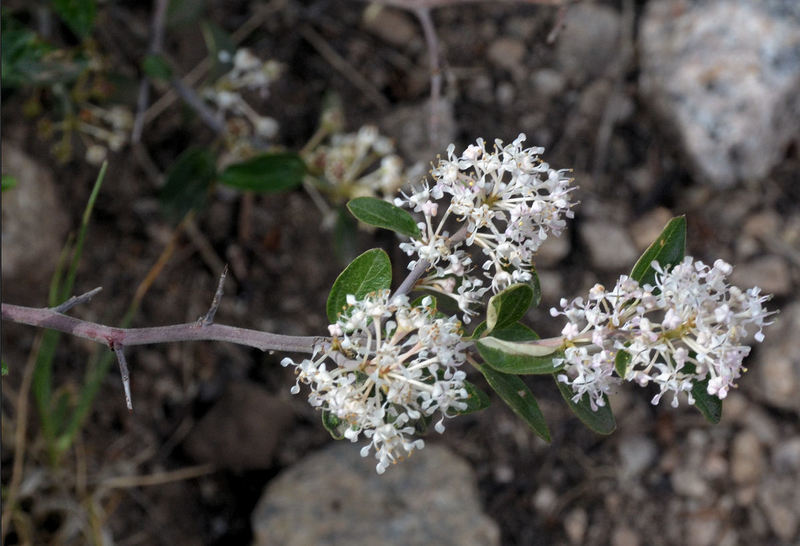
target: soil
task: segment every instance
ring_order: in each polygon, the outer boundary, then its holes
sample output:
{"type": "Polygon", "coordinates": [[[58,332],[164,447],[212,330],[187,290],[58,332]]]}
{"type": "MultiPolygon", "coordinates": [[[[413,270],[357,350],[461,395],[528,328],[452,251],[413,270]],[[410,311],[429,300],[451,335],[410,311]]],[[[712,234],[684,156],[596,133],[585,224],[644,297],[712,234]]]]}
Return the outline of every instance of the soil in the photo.
{"type": "MultiPolygon", "coordinates": [[[[558,41],[575,39],[566,28],[550,44],[547,37],[558,25],[558,9],[522,3],[487,3],[447,6],[432,12],[446,66],[445,100],[452,104],[453,139],[460,148],[480,137],[510,141],[524,130],[532,145],[543,145],[550,165],[573,168],[579,185],[577,218],[569,230],[570,253],[554,265],[569,298],[597,279],[579,231],[580,222],[606,214],[625,227],[661,206],[688,217],[690,253],[705,259],[733,256],[740,227],[709,217],[709,207],[720,207],[725,195],[699,185],[682,166],[678,145],[662,132],[638,95],[635,59],[615,73],[612,61],[603,74],[562,74],[555,55],[558,41]],[[597,135],[604,109],[611,99],[623,101],[631,109],[604,140],[597,135]],[[533,76],[547,67],[564,78],[563,88],[551,95],[533,90],[533,76]],[[526,45],[518,59],[504,38],[526,45]]],[[[118,544],[245,544],[251,539],[249,516],[267,482],[294,461],[332,440],[303,399],[288,394],[293,374],[279,365],[281,357],[231,345],[202,342],[138,348],[129,353],[135,411],[126,411],[118,374],[108,374],[77,444],[64,459],[61,471],[69,475],[76,467],[85,480],[74,488],[80,506],[90,506],[92,485],[112,476],[157,474],[196,465],[181,443],[234,380],[254,381],[292,407],[294,424],[277,445],[272,464],[258,471],[220,471],[150,487],[121,487],[105,493],[97,502],[99,521],[118,544]]],[[[452,421],[445,435],[428,440],[445,443],[474,466],[485,510],[500,526],[503,544],[606,543],[627,529],[643,543],[680,543],[672,534],[659,534],[659,513],[678,521],[666,458],[678,455],[693,430],[732,436],[732,426],[715,433],[692,408],[652,407],[645,392],[622,394],[615,403],[619,430],[610,437],[596,436],[570,415],[550,381],[530,380],[554,436],[549,447],[539,440],[497,399],[486,412],[452,421]],[[625,439],[644,436],[658,445],[660,469],[643,482],[620,480],[615,471],[625,439]]],[[[216,322],[297,335],[315,335],[326,332],[325,304],[329,288],[345,263],[332,252],[334,235],[320,227],[320,213],[306,193],[300,191],[253,196],[252,208],[243,195],[219,190],[195,217],[196,232],[177,234],[175,250],[151,285],[131,326],[162,325],[196,320],[208,307],[219,277],[218,262],[229,263],[232,269],[216,322]]],[[[385,25],[365,22],[366,4],[341,0],[249,2],[207,1],[205,16],[230,33],[243,25],[256,8],[275,10],[244,42],[259,56],[279,60],[287,68],[258,109],[280,121],[280,143],[298,150],[314,131],[327,92],[341,96],[349,131],[372,122],[391,132],[398,111],[425,127],[428,89],[427,49],[412,14],[394,10],[385,25]],[[308,28],[321,37],[351,67],[343,74],[308,41],[308,28]],[[347,71],[355,71],[386,100],[376,105],[347,71]],[[406,27],[415,31],[409,40],[401,42],[406,27]]],[[[104,292],[72,314],[113,325],[121,320],[136,291],[175,233],[176,223],[160,213],[157,197],[159,183],[147,161],[163,173],[188,146],[208,144],[215,137],[189,110],[176,103],[146,128],[139,153],[130,146],[110,156],[107,179],[97,201],[74,293],[101,286],[104,292]]],[[[62,165],[55,160],[29,120],[20,115],[25,92],[3,92],[3,136],[55,173],[60,204],[77,227],[97,171],[79,158],[62,165]]],[[[135,88],[138,75],[134,62],[144,54],[150,13],[145,4],[127,1],[104,4],[96,41],[135,88]]],[[[35,330],[3,323],[3,359],[12,370],[4,379],[2,479],[7,485],[14,453],[15,401],[35,330]]],[[[791,149],[762,192],[753,187],[742,194],[760,199],[742,217],[766,210],[787,218],[794,211],[785,200],[799,197],[791,179],[798,171],[797,151],[791,149]]],[[[75,392],[90,355],[105,349],[64,337],[56,352],[54,386],[75,392]]],[[[199,25],[190,23],[168,28],[165,49],[184,75],[205,56],[199,25]]],[[[387,233],[358,232],[353,249],[386,248],[395,264],[395,279],[404,274],[405,258],[387,233]]],[[[47,286],[4,281],[3,302],[45,304],[47,286]]],[[[47,467],[35,411],[31,408],[26,475],[47,467]]],[[[39,544],[54,542],[65,521],[45,508],[33,516],[39,544]]],[[[557,300],[547,296],[540,310],[530,313],[528,322],[544,336],[558,331],[545,310],[557,300]]],[[[758,534],[742,508],[729,523],[744,537],[776,537],[758,534]]],[[[791,414],[755,402],[771,422],[797,430],[791,414]]],[[[623,270],[601,271],[598,280],[608,283],[623,270]]],[[[400,132],[390,134],[406,152],[420,143],[403,143],[400,132]]],[[[41,494],[61,495],[56,479],[41,494]]],[[[24,543],[23,533],[13,532],[6,544],[24,543]]],[[[620,14],[624,2],[603,2],[620,14]]],[[[429,147],[428,162],[445,148],[429,147]]],[[[85,534],[63,543],[83,543],[85,534]]],[[[638,19],[646,1],[633,8],[638,19]]]]}

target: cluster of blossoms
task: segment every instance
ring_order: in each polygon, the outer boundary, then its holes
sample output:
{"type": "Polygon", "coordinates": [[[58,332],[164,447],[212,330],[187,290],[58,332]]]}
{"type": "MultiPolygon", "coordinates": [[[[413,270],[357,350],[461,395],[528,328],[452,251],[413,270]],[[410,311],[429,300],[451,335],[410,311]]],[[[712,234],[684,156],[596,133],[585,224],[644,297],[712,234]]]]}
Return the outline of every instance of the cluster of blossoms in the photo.
{"type": "Polygon", "coordinates": [[[387,199],[395,194],[402,185],[415,176],[414,171],[406,172],[402,159],[396,154],[393,140],[380,135],[376,127],[368,125],[363,127],[356,133],[331,135],[329,143],[317,146],[306,154],[305,158],[311,172],[321,179],[320,189],[329,194],[335,201],[346,201],[353,198],[378,196],[387,199]]]}
{"type": "Polygon", "coordinates": [[[459,323],[455,318],[438,317],[429,296],[419,305],[412,306],[405,295],[391,297],[388,290],[371,294],[360,300],[347,296],[348,305],[337,322],[329,327],[333,340],[311,358],[297,363],[286,357],[282,362],[282,366],[296,366],[297,380],[291,392],[300,393],[300,382],[310,386],[309,403],[328,413],[342,423],[344,437],[356,443],[362,434],[370,441],[360,452],[365,457],[374,448],[378,473],[383,473],[390,464],[406,457],[414,450],[424,447],[423,440],[414,438],[416,427],[439,413],[435,428],[440,433],[444,431],[443,418],[466,409],[465,372],[460,369],[466,358],[459,323]]]}
{"type": "Polygon", "coordinates": [[[656,272],[654,286],[642,285],[627,276],[620,277],[613,290],[608,291],[601,285],[594,286],[586,299],[561,300],[562,310],[551,309],[551,316],[564,315],[568,321],[562,332],[567,342],[564,358],[554,360],[557,365],[564,364],[564,373],[557,378],[573,387],[575,402],[588,392],[593,410],[604,404],[603,395],[623,379],[644,386],[653,383],[660,389],[651,402],[656,405],[665,393],[673,392],[672,407],[678,406],[678,393],[686,391],[690,405],[694,403],[691,391],[696,382],[708,379],[707,393],[723,399],[743,371],[742,362],[751,348],[742,344],[748,333],[748,324],[756,328],[755,340],[763,341],[762,329],[771,313],[762,306],[769,298],[756,287],[745,292],[726,281],[733,267],[719,259],[710,267],[687,256],[683,262],[668,270],[662,269],[656,261],[652,265],[656,272]],[[631,357],[622,379],[614,375],[615,361],[620,350],[631,357]]]}
{"type": "Polygon", "coordinates": [[[273,118],[259,115],[241,94],[246,91],[258,93],[261,98],[266,98],[269,93],[269,85],[281,74],[282,66],[274,60],[263,61],[251,53],[249,49],[243,48],[237,50],[232,59],[228,52],[220,52],[219,58],[223,62],[232,62],[232,68],[212,85],[203,90],[204,98],[215,105],[223,114],[231,114],[231,118],[227,120],[228,132],[243,139],[250,136],[251,132],[257,137],[267,139],[274,137],[278,130],[278,123],[273,118]],[[252,131],[248,126],[252,126],[252,131]]]}
{"type": "Polygon", "coordinates": [[[395,200],[396,206],[404,206],[424,215],[425,221],[419,224],[423,236],[400,245],[408,255],[418,257],[409,264],[410,269],[415,267],[418,260],[424,260],[434,268],[432,274],[422,281],[422,285],[449,294],[457,300],[468,321],[471,306],[490,289],[496,293],[514,283],[531,281],[534,255],[549,235],[559,236],[566,225],[565,219],[573,216],[570,194],[573,189],[567,170],[554,170],[539,157],[545,149],[538,147],[523,148],[525,135],[521,134],[509,146],[496,139],[494,151],[487,151],[484,140],[479,139],[459,156],[455,156],[453,144],[448,147],[446,159],[441,159],[431,172],[432,184],[426,183],[411,193],[395,200]],[[482,276],[472,274],[474,266],[466,247],[478,247],[483,255],[482,276]],[[443,228],[450,217],[462,223],[463,237],[452,236],[443,228]],[[440,208],[436,202],[447,195],[449,200],[446,211],[434,222],[440,208]],[[485,287],[484,279],[491,281],[485,287]]]}

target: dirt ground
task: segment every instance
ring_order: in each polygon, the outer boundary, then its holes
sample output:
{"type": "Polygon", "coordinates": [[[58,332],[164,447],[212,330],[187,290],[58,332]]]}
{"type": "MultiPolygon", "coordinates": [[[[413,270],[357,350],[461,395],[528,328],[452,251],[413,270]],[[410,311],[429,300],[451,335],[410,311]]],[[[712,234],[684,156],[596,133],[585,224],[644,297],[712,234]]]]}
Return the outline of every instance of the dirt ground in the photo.
{"type": "MultiPolygon", "coordinates": [[[[30,407],[25,483],[42,491],[38,501],[26,504],[38,526],[37,543],[49,543],[65,522],[56,506],[102,507],[101,523],[117,544],[246,544],[252,538],[249,517],[265,485],[285,466],[332,440],[303,399],[288,394],[293,374],[279,365],[281,357],[236,346],[202,342],[138,348],[129,352],[135,411],[127,412],[115,370],[107,378],[77,444],[57,471],[47,469],[34,407],[30,407]],[[183,442],[233,381],[256,382],[291,407],[290,425],[275,447],[272,462],[261,470],[205,470],[187,452],[183,442]],[[115,476],[161,476],[190,466],[202,475],[147,487],[121,486],[91,497],[98,483],[115,476]],[[34,487],[36,473],[51,475],[34,487]]],[[[678,145],[660,127],[638,93],[636,56],[617,71],[612,57],[599,74],[595,66],[566,70],[555,60],[558,41],[578,39],[565,28],[549,43],[559,9],[522,3],[483,3],[442,7],[432,12],[446,66],[444,100],[452,106],[449,137],[461,148],[478,137],[508,141],[525,131],[529,144],[546,146],[545,158],[554,166],[574,168],[580,204],[567,233],[568,253],[546,268],[569,298],[597,279],[607,283],[627,268],[596,271],[578,227],[589,218],[608,217],[625,228],[663,208],[688,217],[690,253],[704,259],[734,259],[743,221],[766,210],[784,219],[796,213],[798,158],[795,148],[762,186],[747,187],[734,196],[698,184],[684,167],[678,145]],[[603,114],[610,100],[623,101],[629,112],[602,137],[603,114]],[[734,219],[725,216],[740,200],[758,199],[734,219]],[[547,77],[558,80],[547,93],[547,77]]],[[[546,447],[497,399],[486,412],[452,421],[445,436],[428,439],[446,444],[474,466],[485,511],[499,524],[503,544],[681,544],[688,535],[661,529],[703,519],[682,501],[670,473],[688,463],[692,439],[703,438],[727,461],[729,441],[745,426],[725,421],[716,430],[690,408],[652,407],[646,393],[628,392],[614,400],[619,429],[610,437],[595,436],[570,415],[550,381],[530,380],[552,432],[553,443],[546,447]],[[642,478],[620,478],[620,452],[643,437],[658,448],[642,478]]],[[[426,145],[428,85],[427,52],[420,27],[410,14],[394,10],[367,21],[364,3],[344,0],[250,2],[207,1],[206,16],[230,32],[245,24],[257,4],[271,15],[243,42],[261,57],[279,59],[287,69],[258,107],[280,123],[279,143],[298,150],[314,132],[324,95],[333,90],[342,97],[349,131],[373,122],[394,139],[408,160],[432,161],[445,145],[426,145]],[[308,37],[316,36],[347,63],[342,70],[308,37]],[[361,78],[384,99],[378,102],[355,80],[361,78]]],[[[333,234],[320,228],[320,213],[306,193],[300,191],[255,197],[250,204],[239,194],[220,190],[195,217],[194,228],[180,233],[173,253],[150,287],[132,326],[148,326],[194,321],[206,311],[217,283],[219,262],[231,264],[231,275],[216,321],[287,334],[314,335],[326,332],[325,304],[329,288],[344,264],[332,254],[333,234]]],[[[78,317],[114,324],[121,319],[137,289],[175,233],[175,224],[158,211],[156,171],[164,172],[187,146],[211,142],[215,136],[178,102],[145,128],[140,152],[128,146],[109,157],[108,177],[97,201],[75,290],[77,294],[101,285],[104,292],[72,313],[78,317]]],[[[78,159],[58,165],[21,111],[25,92],[3,95],[3,141],[12,143],[54,174],[58,199],[72,226],[78,225],[97,170],[78,159]]],[[[137,76],[132,63],[145,52],[150,3],[117,2],[105,5],[97,41],[127,76],[137,76]]],[[[3,323],[3,359],[11,368],[3,383],[2,484],[10,480],[22,370],[36,334],[34,329],[3,323]]],[[[205,51],[197,24],[169,27],[164,47],[185,74],[203,59],[205,51]]],[[[75,390],[94,345],[65,337],[57,350],[54,384],[75,390]]],[[[742,503],[723,513],[741,543],[780,543],[780,539],[742,503]]],[[[47,293],[46,274],[3,280],[3,302],[45,305],[47,293]]],[[[742,400],[782,434],[798,435],[797,414],[765,404],[746,385],[754,377],[744,376],[742,400]]],[[[384,247],[391,255],[398,279],[406,260],[389,234],[359,232],[353,248],[384,247]]],[[[560,331],[545,312],[558,298],[546,287],[542,309],[529,313],[528,322],[544,336],[560,331]]],[[[620,15],[631,8],[634,24],[647,3],[603,2],[620,15]]],[[[733,488],[722,477],[712,487],[723,498],[733,488]]],[[[15,531],[6,544],[24,543],[24,535],[15,531]]],[[[776,308],[789,303],[786,297],[773,300],[776,308]]],[[[68,543],[80,544],[87,538],[80,534],[68,543]]]]}

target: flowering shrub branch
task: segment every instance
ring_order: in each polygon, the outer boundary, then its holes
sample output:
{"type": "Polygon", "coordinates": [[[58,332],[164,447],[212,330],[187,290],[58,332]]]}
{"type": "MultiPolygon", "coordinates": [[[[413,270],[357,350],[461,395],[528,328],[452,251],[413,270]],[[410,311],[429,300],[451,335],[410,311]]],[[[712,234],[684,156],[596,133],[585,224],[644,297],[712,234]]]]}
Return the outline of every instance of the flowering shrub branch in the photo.
{"type": "Polygon", "coordinates": [[[173,341],[206,340],[227,341],[265,350],[308,354],[303,360],[283,359],[281,365],[295,369],[294,395],[307,388],[309,404],[321,411],[323,424],[335,438],[367,441],[361,456],[374,453],[378,473],[425,445],[419,435],[430,423],[441,434],[447,418],[486,408],[490,398],[467,380],[466,363],[479,370],[495,393],[543,439],[551,439],[545,419],[521,375],[551,375],[566,403],[585,424],[599,433],[608,434],[616,427],[607,398],[622,381],[656,388],[653,405],[669,394],[674,407],[682,394],[713,423],[720,419],[722,401],[745,370],[742,362],[751,350],[744,343],[750,333],[760,343],[772,313],[763,306],[770,298],[755,287],[745,291],[727,282],[733,267],[719,259],[710,266],[685,254],[686,220],[674,217],[634,266],[611,290],[596,284],[585,299],[561,300],[560,308],[551,309],[551,317],[565,320],[560,336],[544,340],[520,321],[541,296],[534,261],[537,250],[548,237],[560,235],[573,215],[572,180],[567,169],[554,169],[541,159],[542,147],[524,147],[524,134],[508,145],[496,140],[491,151],[481,139],[457,155],[452,144],[425,181],[390,202],[363,196],[350,201],[348,208],[361,222],[392,230],[409,239],[398,245],[410,258],[409,273],[392,294],[392,265],[384,250],[372,249],[353,260],[334,282],[326,307],[330,336],[287,336],[212,323],[222,292],[223,275],[208,314],[193,323],[149,328],[119,329],[76,319],[62,314],[71,306],[88,300],[95,291],[56,307],[38,309],[2,304],[2,319],[57,330],[106,344],[117,353],[129,408],[130,396],[124,352],[126,346],[173,341]],[[456,301],[459,313],[443,315],[431,294],[411,300],[410,293],[423,288],[456,301]],[[485,318],[468,333],[465,326],[478,317],[485,318]],[[422,217],[418,222],[408,210],[422,217]]]}

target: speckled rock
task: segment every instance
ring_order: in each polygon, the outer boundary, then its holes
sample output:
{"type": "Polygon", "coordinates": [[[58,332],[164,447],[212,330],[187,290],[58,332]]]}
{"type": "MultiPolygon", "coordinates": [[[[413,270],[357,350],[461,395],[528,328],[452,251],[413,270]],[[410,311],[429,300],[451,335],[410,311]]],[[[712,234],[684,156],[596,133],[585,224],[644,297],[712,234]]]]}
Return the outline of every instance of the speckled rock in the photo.
{"type": "Polygon", "coordinates": [[[665,0],[649,3],[641,23],[639,38],[642,67],[640,83],[644,97],[666,122],[672,125],[698,178],[719,187],[728,187],[740,181],[763,178],[781,158],[789,142],[796,137],[800,114],[800,17],[797,0],[665,0]]]}
{"type": "Polygon", "coordinates": [[[12,296],[16,303],[44,303],[47,291],[47,283],[54,270],[65,241],[69,224],[65,210],[60,202],[56,192],[52,173],[38,165],[34,159],[15,146],[2,143],[2,173],[14,176],[18,185],[2,194],[2,274],[4,281],[3,291],[5,296],[12,296]],[[15,289],[19,283],[24,283],[28,288],[19,286],[19,290],[15,289]],[[27,294],[32,299],[23,301],[27,294]]]}
{"type": "Polygon", "coordinates": [[[481,511],[473,472],[465,462],[444,447],[430,444],[406,461],[392,467],[383,475],[376,474],[373,457],[361,458],[358,447],[347,442],[337,442],[297,463],[270,482],[252,516],[255,546],[279,545],[288,546],[361,544],[402,545],[499,545],[499,532],[496,524],[481,511]]]}

